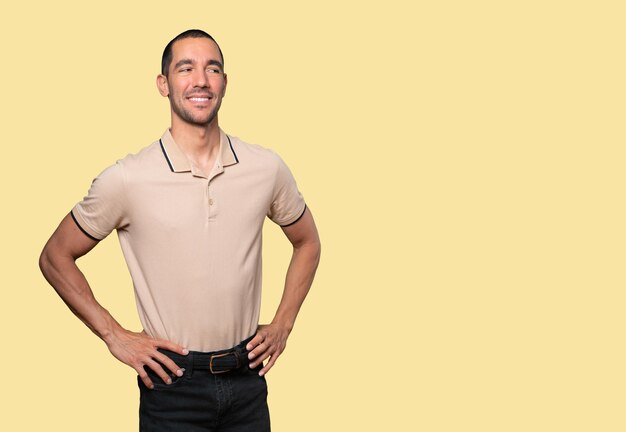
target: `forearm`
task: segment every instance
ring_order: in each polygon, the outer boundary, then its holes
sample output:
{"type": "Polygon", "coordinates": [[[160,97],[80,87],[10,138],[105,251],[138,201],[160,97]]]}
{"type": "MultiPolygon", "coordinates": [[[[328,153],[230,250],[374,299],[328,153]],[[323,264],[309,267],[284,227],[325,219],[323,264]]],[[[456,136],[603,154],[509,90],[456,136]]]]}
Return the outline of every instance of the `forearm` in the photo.
{"type": "Polygon", "coordinates": [[[286,327],[290,330],[293,328],[299,310],[311,287],[320,258],[320,245],[319,241],[314,241],[294,248],[292,258],[286,276],[284,289],[282,298],[273,321],[286,327]]]}
{"type": "Polygon", "coordinates": [[[98,303],[85,277],[71,257],[54,255],[45,251],[41,256],[39,264],[43,275],[70,309],[90,330],[107,343],[114,336],[115,332],[123,329],[105,308],[98,303]]]}

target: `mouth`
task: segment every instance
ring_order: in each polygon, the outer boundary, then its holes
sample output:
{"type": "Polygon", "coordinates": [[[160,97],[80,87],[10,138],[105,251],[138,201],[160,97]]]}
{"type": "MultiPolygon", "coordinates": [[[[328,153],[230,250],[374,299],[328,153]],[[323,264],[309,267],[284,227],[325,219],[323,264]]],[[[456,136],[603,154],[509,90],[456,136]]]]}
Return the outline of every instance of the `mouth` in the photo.
{"type": "Polygon", "coordinates": [[[188,100],[198,103],[204,103],[208,102],[211,98],[212,97],[204,96],[195,96],[193,97],[189,97],[188,100]]]}

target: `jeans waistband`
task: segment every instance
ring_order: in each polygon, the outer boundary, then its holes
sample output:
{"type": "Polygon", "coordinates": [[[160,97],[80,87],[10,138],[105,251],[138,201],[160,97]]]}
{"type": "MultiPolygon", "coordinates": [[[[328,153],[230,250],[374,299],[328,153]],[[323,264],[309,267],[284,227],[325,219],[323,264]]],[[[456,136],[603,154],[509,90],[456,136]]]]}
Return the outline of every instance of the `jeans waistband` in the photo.
{"type": "Polygon", "coordinates": [[[249,364],[248,357],[248,351],[245,346],[252,340],[255,335],[253,334],[232,348],[209,352],[191,351],[186,356],[167,350],[157,349],[161,352],[169,357],[176,363],[190,364],[194,370],[209,370],[213,373],[221,373],[240,368],[249,364]]]}

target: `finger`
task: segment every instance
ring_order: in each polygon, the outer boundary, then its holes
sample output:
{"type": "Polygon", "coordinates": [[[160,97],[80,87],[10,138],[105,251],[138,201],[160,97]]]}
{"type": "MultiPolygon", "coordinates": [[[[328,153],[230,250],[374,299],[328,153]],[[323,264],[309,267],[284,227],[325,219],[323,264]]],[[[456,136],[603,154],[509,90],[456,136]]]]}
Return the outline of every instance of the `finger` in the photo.
{"type": "Polygon", "coordinates": [[[265,337],[264,335],[258,332],[257,333],[253,339],[245,346],[248,351],[252,351],[255,347],[259,345],[264,341],[265,337]]]}
{"type": "Polygon", "coordinates": [[[157,339],[153,341],[155,347],[163,348],[177,353],[182,355],[186,355],[189,353],[188,349],[168,340],[157,339]]]}
{"type": "Polygon", "coordinates": [[[155,388],[151,380],[148,376],[143,367],[138,370],[138,374],[144,385],[150,389],[151,389],[155,388]]]}
{"type": "Polygon", "coordinates": [[[250,364],[251,368],[255,368],[255,367],[263,362],[269,357],[274,354],[268,350],[266,351],[265,351],[257,358],[251,363],[250,364]]]}
{"type": "Polygon", "coordinates": [[[166,384],[170,384],[173,382],[172,381],[170,377],[161,366],[157,362],[153,360],[148,360],[150,361],[146,362],[146,366],[150,367],[166,384]]]}
{"type": "Polygon", "coordinates": [[[175,374],[179,377],[183,375],[183,371],[182,370],[175,362],[165,355],[157,351],[157,352],[154,356],[154,358],[164,365],[175,374]]]}
{"type": "Polygon", "coordinates": [[[259,371],[259,375],[262,376],[264,375],[272,368],[276,361],[278,357],[278,355],[274,356],[272,356],[266,365],[259,371]]]}
{"type": "Polygon", "coordinates": [[[247,355],[250,360],[257,357],[265,352],[269,347],[269,345],[265,342],[263,342],[260,344],[253,350],[247,355]]]}

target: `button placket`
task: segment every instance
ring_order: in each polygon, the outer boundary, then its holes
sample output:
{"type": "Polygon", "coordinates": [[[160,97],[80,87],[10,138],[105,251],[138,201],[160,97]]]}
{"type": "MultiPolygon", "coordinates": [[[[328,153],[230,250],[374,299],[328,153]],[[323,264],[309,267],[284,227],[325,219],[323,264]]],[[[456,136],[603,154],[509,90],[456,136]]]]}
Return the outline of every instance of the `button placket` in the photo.
{"type": "Polygon", "coordinates": [[[211,181],[216,177],[220,175],[224,171],[222,166],[218,161],[215,166],[214,170],[211,174],[208,179],[207,186],[207,201],[208,215],[208,220],[211,221],[215,220],[218,210],[218,203],[215,197],[213,196],[212,191],[214,188],[211,187],[211,181]]]}
{"type": "Polygon", "coordinates": [[[217,202],[215,198],[212,194],[212,188],[209,180],[207,187],[207,200],[208,218],[210,221],[215,219],[217,212],[217,202]]]}

